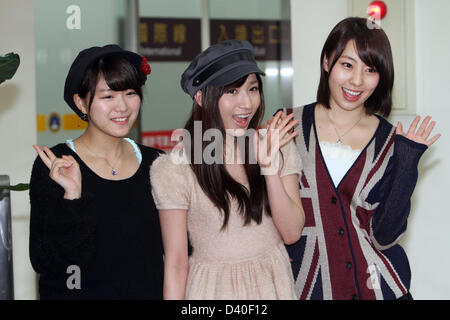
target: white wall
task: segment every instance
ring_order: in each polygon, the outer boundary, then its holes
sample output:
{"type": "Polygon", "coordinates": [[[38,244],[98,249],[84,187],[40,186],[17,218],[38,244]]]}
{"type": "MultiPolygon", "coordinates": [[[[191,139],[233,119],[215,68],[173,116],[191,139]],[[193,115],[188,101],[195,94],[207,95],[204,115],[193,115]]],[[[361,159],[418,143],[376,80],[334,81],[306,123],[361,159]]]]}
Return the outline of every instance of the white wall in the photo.
{"type": "MultiPolygon", "coordinates": [[[[416,113],[424,116],[430,114],[438,121],[435,131],[443,134],[440,140],[427,151],[421,160],[419,167],[419,179],[412,200],[412,205],[407,234],[402,243],[408,255],[412,271],[411,293],[415,299],[450,299],[450,278],[446,275],[450,267],[450,216],[446,199],[450,188],[450,172],[447,168],[450,164],[450,128],[445,121],[450,120],[450,68],[448,63],[450,51],[450,43],[448,36],[450,21],[445,14],[450,11],[450,0],[416,0],[408,1],[408,5],[415,5],[416,81],[416,113]]],[[[294,76],[294,88],[293,101],[295,106],[304,105],[315,101],[317,87],[319,79],[319,60],[322,47],[327,36],[336,23],[348,15],[348,0],[291,0],[292,45],[294,76]]],[[[393,116],[390,120],[393,124],[398,120],[402,120],[405,128],[414,115],[393,116]]]]}
{"type": "MultiPolygon", "coordinates": [[[[35,155],[32,144],[36,143],[36,121],[35,68],[34,17],[34,1],[26,0],[1,0],[0,5],[0,54],[4,54],[12,51],[20,55],[21,63],[17,72],[13,79],[0,84],[0,174],[6,174],[10,176],[11,184],[24,183],[29,181],[32,165],[35,155]]],[[[11,198],[13,246],[13,256],[15,291],[15,299],[35,299],[35,274],[31,267],[28,256],[29,212],[29,201],[28,192],[12,192],[11,198]]]]}
{"type": "Polygon", "coordinates": [[[323,45],[331,29],[341,20],[347,16],[348,12],[347,0],[317,0],[313,1],[303,0],[291,0],[292,63],[294,71],[293,84],[293,105],[296,106],[304,105],[315,101],[320,75],[320,56],[323,45]]]}
{"type": "Polygon", "coordinates": [[[416,10],[416,90],[417,113],[424,116],[431,115],[437,120],[437,131],[443,135],[438,142],[427,151],[421,161],[419,169],[419,180],[413,198],[413,207],[405,247],[409,255],[413,278],[412,283],[413,294],[420,299],[450,299],[450,278],[448,274],[450,267],[450,216],[448,206],[448,200],[450,188],[450,127],[448,122],[450,118],[450,67],[448,63],[450,52],[450,43],[448,33],[450,29],[450,21],[446,15],[450,10],[450,0],[435,0],[431,1],[415,0],[416,10]]]}

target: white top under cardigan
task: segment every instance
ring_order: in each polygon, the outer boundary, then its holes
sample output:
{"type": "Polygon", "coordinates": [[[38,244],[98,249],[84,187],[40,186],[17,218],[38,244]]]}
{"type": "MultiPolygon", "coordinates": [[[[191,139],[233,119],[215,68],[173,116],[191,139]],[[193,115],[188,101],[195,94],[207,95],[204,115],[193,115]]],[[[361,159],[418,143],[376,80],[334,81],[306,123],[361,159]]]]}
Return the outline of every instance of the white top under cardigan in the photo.
{"type": "Polygon", "coordinates": [[[321,141],[320,144],[321,151],[327,167],[328,171],[332,178],[335,187],[337,187],[342,179],[358,157],[362,150],[357,149],[353,149],[348,145],[344,145],[336,143],[332,143],[325,141],[321,141]]]}

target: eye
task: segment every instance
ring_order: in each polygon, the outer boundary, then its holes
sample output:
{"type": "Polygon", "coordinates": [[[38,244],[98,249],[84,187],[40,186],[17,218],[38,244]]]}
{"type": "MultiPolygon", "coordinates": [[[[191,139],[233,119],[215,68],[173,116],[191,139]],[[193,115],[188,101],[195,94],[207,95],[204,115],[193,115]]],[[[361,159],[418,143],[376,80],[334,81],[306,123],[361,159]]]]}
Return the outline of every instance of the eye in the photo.
{"type": "Polygon", "coordinates": [[[234,88],[227,90],[227,92],[225,93],[230,94],[236,94],[237,93],[237,89],[235,88],[234,88]]]}
{"type": "Polygon", "coordinates": [[[251,88],[250,91],[259,91],[259,87],[257,86],[255,86],[251,88]]]}
{"type": "Polygon", "coordinates": [[[132,91],[128,91],[127,94],[128,95],[137,95],[137,94],[133,89],[132,91]]]}
{"type": "Polygon", "coordinates": [[[374,68],[371,67],[367,69],[367,72],[371,73],[375,73],[378,71],[374,68]]]}
{"type": "Polygon", "coordinates": [[[346,68],[351,68],[352,66],[350,63],[346,62],[342,63],[342,65],[346,68]]]}
{"type": "Polygon", "coordinates": [[[112,99],[112,96],[110,95],[105,95],[107,96],[102,96],[101,99],[112,99]]]}

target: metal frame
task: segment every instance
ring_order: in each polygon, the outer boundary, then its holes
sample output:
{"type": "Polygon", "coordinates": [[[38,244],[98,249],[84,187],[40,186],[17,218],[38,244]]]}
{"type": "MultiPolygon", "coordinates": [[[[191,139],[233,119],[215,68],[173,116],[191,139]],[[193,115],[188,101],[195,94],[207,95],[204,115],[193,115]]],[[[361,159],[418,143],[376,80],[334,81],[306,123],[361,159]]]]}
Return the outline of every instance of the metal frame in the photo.
{"type": "MultiPolygon", "coordinates": [[[[0,300],[14,300],[13,264],[12,247],[11,220],[11,208],[10,191],[7,189],[0,189],[0,300]]],[[[5,175],[0,175],[0,187],[10,186],[9,176],[5,175]]]]}

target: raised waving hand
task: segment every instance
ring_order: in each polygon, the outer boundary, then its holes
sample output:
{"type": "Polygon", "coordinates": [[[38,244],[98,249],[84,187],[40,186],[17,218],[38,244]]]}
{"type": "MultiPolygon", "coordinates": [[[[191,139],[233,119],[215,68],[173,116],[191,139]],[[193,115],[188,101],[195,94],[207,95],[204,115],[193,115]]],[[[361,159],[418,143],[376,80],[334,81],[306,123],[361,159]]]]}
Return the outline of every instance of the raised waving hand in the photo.
{"type": "Polygon", "coordinates": [[[293,120],[295,114],[291,114],[287,116],[280,110],[276,115],[269,120],[265,128],[259,129],[254,136],[254,147],[256,151],[256,158],[261,168],[266,168],[277,169],[275,170],[270,170],[270,174],[274,174],[278,172],[278,163],[279,150],[296,136],[299,132],[295,131],[290,132],[299,121],[297,120],[293,120]]]}
{"type": "Polygon", "coordinates": [[[402,135],[407,138],[415,142],[423,144],[430,146],[440,138],[441,134],[437,134],[430,138],[429,137],[436,123],[436,122],[432,120],[430,124],[431,117],[427,116],[417,130],[417,127],[421,118],[420,116],[416,116],[410,126],[406,134],[403,131],[403,127],[401,122],[398,123],[396,130],[396,134],[402,135]]]}

